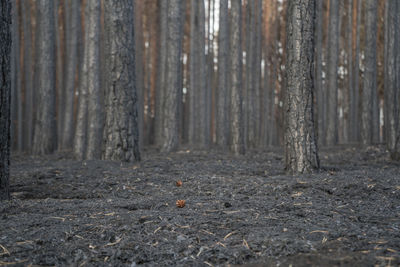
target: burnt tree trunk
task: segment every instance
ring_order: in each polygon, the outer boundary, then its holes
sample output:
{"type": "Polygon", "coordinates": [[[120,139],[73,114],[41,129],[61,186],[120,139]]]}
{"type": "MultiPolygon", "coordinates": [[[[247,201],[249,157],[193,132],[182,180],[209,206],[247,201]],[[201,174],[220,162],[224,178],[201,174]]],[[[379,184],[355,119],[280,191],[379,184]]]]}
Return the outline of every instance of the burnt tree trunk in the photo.
{"type": "Polygon", "coordinates": [[[315,137],[313,115],[313,60],[314,48],[313,44],[314,32],[315,0],[289,0],[287,28],[287,50],[286,73],[287,84],[286,88],[285,101],[285,167],[288,173],[292,174],[303,173],[310,173],[315,169],[319,168],[319,162],[315,137]]]}
{"type": "Polygon", "coordinates": [[[230,135],[231,139],[230,144],[231,151],[236,155],[245,153],[244,140],[244,126],[242,104],[243,106],[242,83],[242,39],[241,32],[242,18],[241,14],[242,0],[231,0],[230,35],[230,96],[231,100],[230,107],[230,135]]]}
{"type": "Polygon", "coordinates": [[[54,2],[45,0],[36,0],[38,14],[37,29],[37,57],[35,74],[37,79],[36,88],[37,93],[36,102],[36,117],[34,134],[33,151],[34,154],[45,154],[52,153],[56,149],[57,143],[56,114],[55,100],[56,96],[56,85],[55,81],[56,77],[55,52],[55,31],[54,8],[54,2]]]}
{"type": "Polygon", "coordinates": [[[179,94],[178,90],[182,87],[179,84],[181,80],[179,76],[180,62],[182,47],[182,36],[179,31],[182,31],[183,20],[182,22],[183,3],[182,0],[169,0],[168,7],[168,23],[167,46],[166,71],[165,97],[163,110],[164,112],[164,129],[162,151],[165,152],[170,152],[176,150],[179,144],[178,125],[178,105],[179,94]]]}
{"type": "Polygon", "coordinates": [[[219,22],[218,45],[218,76],[217,99],[218,103],[217,108],[217,124],[216,130],[217,144],[222,148],[226,148],[228,144],[228,140],[229,128],[227,116],[228,114],[228,66],[229,40],[228,10],[228,0],[220,0],[220,13],[219,22]]]}
{"type": "Polygon", "coordinates": [[[10,198],[9,186],[10,144],[10,107],[11,85],[11,70],[10,66],[11,42],[11,4],[9,0],[4,0],[0,2],[0,74],[1,72],[0,81],[0,158],[0,200],[5,200],[10,198]]]}
{"type": "Polygon", "coordinates": [[[361,140],[364,145],[368,145],[379,141],[379,123],[378,108],[377,85],[377,59],[376,50],[377,46],[376,42],[377,32],[377,0],[366,0],[366,33],[365,56],[365,69],[362,93],[362,105],[361,128],[361,140]]]}
{"type": "Polygon", "coordinates": [[[326,137],[326,145],[331,146],[337,144],[338,138],[338,113],[337,109],[338,103],[338,90],[337,73],[339,46],[339,0],[330,0],[329,15],[328,55],[328,59],[327,66],[328,64],[327,75],[327,122],[325,135],[326,137]]]}
{"type": "Polygon", "coordinates": [[[133,4],[132,0],[108,0],[104,1],[105,15],[104,13],[105,32],[105,49],[104,53],[105,63],[105,75],[107,75],[104,86],[105,96],[105,119],[103,141],[103,149],[102,158],[110,160],[127,161],[140,160],[137,100],[135,77],[135,58],[133,4]]]}
{"type": "Polygon", "coordinates": [[[399,13],[400,9],[400,5],[397,0],[389,0],[386,4],[386,13],[387,15],[385,28],[386,32],[385,47],[386,47],[385,69],[384,89],[385,95],[385,121],[387,149],[389,150],[392,159],[400,160],[400,111],[399,107],[400,101],[400,92],[399,83],[400,75],[399,76],[400,67],[396,61],[399,56],[400,42],[400,35],[398,30],[398,26],[400,21],[399,13]]]}

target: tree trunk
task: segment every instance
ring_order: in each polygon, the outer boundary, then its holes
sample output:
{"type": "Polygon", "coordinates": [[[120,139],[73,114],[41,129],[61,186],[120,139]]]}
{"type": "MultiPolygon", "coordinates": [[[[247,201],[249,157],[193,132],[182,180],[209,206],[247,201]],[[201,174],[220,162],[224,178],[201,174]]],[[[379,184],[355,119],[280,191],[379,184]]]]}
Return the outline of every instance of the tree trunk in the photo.
{"type": "Polygon", "coordinates": [[[396,58],[399,57],[400,41],[400,35],[398,30],[398,26],[400,21],[398,10],[400,9],[400,5],[397,0],[390,0],[386,2],[386,12],[387,16],[385,26],[386,33],[385,46],[386,50],[385,67],[385,104],[385,121],[387,149],[389,150],[392,159],[400,160],[400,117],[399,100],[400,102],[399,75],[400,68],[396,62],[396,58]]]}
{"type": "Polygon", "coordinates": [[[25,123],[24,127],[25,133],[24,150],[27,151],[32,149],[33,129],[33,105],[34,101],[33,92],[33,66],[32,62],[35,49],[33,48],[32,35],[31,16],[32,10],[31,5],[31,1],[22,1],[21,4],[23,17],[22,18],[24,37],[24,76],[25,104],[24,117],[25,123]]]}
{"type": "Polygon", "coordinates": [[[365,70],[363,83],[362,98],[361,134],[361,138],[364,145],[368,145],[378,141],[379,139],[379,133],[376,133],[375,128],[377,127],[376,123],[377,117],[377,83],[376,73],[377,69],[376,55],[377,17],[377,0],[366,0],[366,33],[365,56],[365,70]],[[376,138],[376,134],[378,134],[378,140],[376,138]]]}
{"type": "Polygon", "coordinates": [[[10,107],[11,85],[11,70],[10,66],[11,42],[11,30],[10,28],[12,19],[11,16],[11,2],[8,0],[4,0],[0,2],[0,74],[1,72],[0,81],[0,156],[0,200],[5,200],[10,199],[9,184],[10,147],[10,107]]]}
{"type": "Polygon", "coordinates": [[[182,0],[169,0],[168,7],[168,24],[167,47],[166,72],[165,102],[164,105],[164,138],[162,148],[162,152],[170,152],[176,150],[179,144],[178,125],[178,91],[180,87],[179,82],[181,81],[179,75],[180,62],[182,47],[182,36],[180,33],[183,23],[182,19],[183,15],[182,14],[183,10],[182,8],[183,4],[182,0]]]}
{"type": "Polygon", "coordinates": [[[316,111],[317,116],[315,116],[316,120],[316,125],[318,140],[319,144],[324,144],[325,140],[324,136],[325,130],[324,110],[325,105],[324,104],[325,95],[326,91],[324,91],[322,80],[322,58],[323,52],[322,48],[323,36],[323,1],[316,0],[316,11],[315,34],[315,72],[314,87],[316,94],[316,102],[317,106],[316,111]]]}
{"type": "Polygon", "coordinates": [[[354,129],[355,136],[355,140],[359,142],[360,136],[360,110],[359,106],[360,90],[360,86],[359,82],[360,78],[360,38],[361,30],[362,4],[362,0],[357,0],[357,10],[356,33],[356,38],[355,42],[356,42],[355,50],[354,73],[354,97],[352,105],[354,105],[355,109],[354,113],[356,123],[353,125],[354,129]]]}
{"type": "Polygon", "coordinates": [[[11,63],[11,69],[12,67],[11,76],[11,90],[12,98],[11,115],[12,119],[11,130],[11,135],[14,140],[12,143],[18,151],[22,151],[23,147],[23,108],[24,104],[23,100],[22,81],[20,58],[20,30],[19,5],[17,0],[13,0],[12,3],[12,32],[11,63]]]}
{"type": "Polygon", "coordinates": [[[242,41],[241,33],[242,27],[241,10],[242,4],[242,0],[231,0],[230,37],[230,47],[229,51],[230,55],[230,96],[231,100],[230,111],[231,116],[230,123],[230,138],[231,136],[230,147],[232,152],[237,155],[245,153],[244,140],[244,127],[242,106],[243,101],[242,90],[242,41]]]}
{"type": "MultiPolygon", "coordinates": [[[[144,50],[143,45],[143,32],[142,17],[143,7],[144,1],[134,1],[134,12],[135,12],[134,16],[135,20],[134,24],[135,28],[135,53],[136,51],[135,57],[136,83],[138,102],[138,118],[139,130],[140,142],[140,148],[143,147],[144,139],[144,71],[143,56],[142,54],[144,50]]],[[[153,65],[153,69],[155,69],[157,64],[153,65]]],[[[147,136],[151,133],[147,132],[147,136]]],[[[148,119],[148,125],[150,123],[148,119]]]]}
{"type": "Polygon", "coordinates": [[[36,0],[38,14],[37,29],[37,37],[38,52],[36,64],[37,69],[35,74],[37,79],[37,98],[36,121],[34,134],[33,151],[34,154],[46,154],[54,152],[57,144],[56,114],[55,99],[56,92],[55,83],[56,74],[55,57],[55,32],[54,9],[54,2],[45,0],[36,0]]]}
{"type": "Polygon", "coordinates": [[[80,17],[80,10],[81,0],[69,0],[66,9],[67,18],[66,23],[66,57],[65,84],[64,88],[65,92],[65,102],[64,121],[61,145],[61,149],[67,149],[72,147],[74,132],[74,107],[75,85],[75,79],[77,71],[79,71],[78,66],[78,57],[80,25],[81,18],[80,17]]]}
{"type": "Polygon", "coordinates": [[[314,48],[313,44],[314,32],[315,0],[289,0],[287,28],[287,50],[286,76],[287,82],[285,98],[285,167],[288,173],[292,174],[305,173],[310,173],[315,169],[319,168],[319,162],[314,130],[313,113],[313,76],[312,78],[314,48]]]}
{"type": "Polygon", "coordinates": [[[159,61],[157,65],[157,81],[155,103],[155,120],[154,124],[155,138],[155,144],[160,145],[162,144],[164,137],[163,138],[164,125],[163,127],[164,115],[163,113],[164,107],[166,79],[167,48],[168,24],[168,12],[169,0],[159,0],[160,23],[159,32],[160,39],[159,44],[159,61]]]}
{"type": "Polygon", "coordinates": [[[337,73],[339,50],[339,0],[330,0],[329,15],[328,52],[328,56],[327,85],[327,117],[326,134],[325,132],[326,140],[326,145],[331,146],[337,144],[338,138],[338,113],[337,109],[338,101],[338,90],[337,73]]]}
{"type": "Polygon", "coordinates": [[[217,108],[217,127],[216,131],[217,143],[221,148],[227,147],[228,143],[228,139],[229,129],[227,117],[228,109],[228,65],[229,42],[228,7],[228,0],[220,0],[220,13],[219,22],[218,45],[218,76],[217,99],[218,103],[217,108]]]}
{"type": "Polygon", "coordinates": [[[104,88],[105,92],[105,108],[106,112],[105,119],[103,141],[103,148],[102,159],[124,161],[140,160],[138,125],[137,99],[135,79],[135,60],[133,4],[132,0],[108,0],[104,1],[105,37],[105,75],[107,75],[104,88]]]}

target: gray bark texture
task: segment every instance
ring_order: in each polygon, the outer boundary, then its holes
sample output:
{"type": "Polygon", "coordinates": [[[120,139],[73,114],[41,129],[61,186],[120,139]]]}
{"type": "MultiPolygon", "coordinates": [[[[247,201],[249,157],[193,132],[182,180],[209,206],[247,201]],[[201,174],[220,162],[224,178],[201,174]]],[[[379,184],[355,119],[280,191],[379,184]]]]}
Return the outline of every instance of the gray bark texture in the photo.
{"type": "Polygon", "coordinates": [[[260,117],[260,92],[261,70],[261,26],[262,6],[260,0],[254,0],[248,2],[250,26],[247,30],[250,31],[249,41],[247,40],[249,47],[248,51],[247,73],[246,72],[247,80],[247,95],[248,93],[247,102],[247,142],[248,146],[254,148],[257,146],[259,139],[260,117]]]}
{"type": "Polygon", "coordinates": [[[357,12],[356,38],[355,42],[356,42],[355,50],[354,71],[354,98],[352,104],[355,108],[354,112],[355,122],[353,126],[352,125],[353,129],[355,141],[359,141],[360,137],[360,110],[359,104],[360,94],[360,82],[359,84],[360,76],[360,61],[361,63],[360,54],[360,36],[361,32],[362,2],[361,0],[357,0],[357,12]]]}
{"type": "Polygon", "coordinates": [[[319,168],[319,161],[315,137],[313,117],[313,76],[314,30],[315,0],[289,0],[288,4],[287,37],[287,47],[286,76],[287,83],[285,97],[285,167],[287,172],[291,174],[306,173],[310,173],[315,169],[319,168]]]}
{"type": "Polygon", "coordinates": [[[244,126],[242,104],[243,106],[242,83],[242,35],[241,31],[242,19],[241,10],[242,4],[242,0],[231,0],[230,35],[230,47],[229,51],[230,55],[230,96],[231,100],[230,107],[230,148],[233,153],[237,155],[245,153],[244,138],[244,126]]]}
{"type": "MultiPolygon", "coordinates": [[[[135,67],[136,83],[138,102],[138,116],[139,132],[140,140],[139,144],[141,149],[143,147],[144,139],[144,71],[143,56],[142,54],[144,50],[143,47],[143,33],[142,16],[143,8],[138,9],[139,5],[143,6],[143,3],[135,2],[134,0],[134,12],[135,12],[134,16],[135,22],[134,21],[135,33],[135,67]]],[[[150,124],[149,120],[147,124],[150,124]]]]}
{"type": "Polygon", "coordinates": [[[25,104],[24,116],[25,122],[24,129],[25,133],[24,148],[25,151],[32,149],[33,129],[33,105],[34,101],[33,86],[33,58],[35,49],[33,47],[32,35],[31,16],[31,5],[30,1],[22,1],[21,3],[22,13],[27,15],[22,16],[23,29],[24,35],[24,76],[25,104]]]}
{"type": "Polygon", "coordinates": [[[10,107],[11,85],[11,70],[10,63],[12,38],[11,37],[11,2],[8,0],[0,1],[0,74],[0,130],[1,128],[0,135],[0,200],[5,200],[10,199],[9,184],[10,147],[10,107]]]}
{"type": "Polygon", "coordinates": [[[338,77],[337,73],[339,50],[339,0],[330,0],[329,15],[329,22],[328,45],[328,58],[327,65],[328,63],[327,76],[327,117],[326,134],[325,132],[326,140],[326,145],[331,146],[337,144],[338,138],[338,112],[337,108],[338,104],[338,83],[337,79],[338,77]]]}
{"type": "Polygon", "coordinates": [[[101,155],[102,133],[103,129],[102,124],[103,121],[102,94],[100,83],[100,49],[99,45],[100,35],[100,2],[97,0],[87,0],[85,11],[85,25],[84,48],[83,60],[81,73],[80,86],[79,84],[80,96],[78,110],[77,126],[74,145],[74,151],[77,158],[82,159],[100,159],[101,155]]]}
{"type": "Polygon", "coordinates": [[[167,45],[166,76],[164,114],[164,137],[161,150],[164,152],[170,152],[176,150],[179,144],[178,125],[178,97],[179,92],[178,91],[181,87],[179,84],[181,80],[179,76],[180,63],[182,48],[182,35],[179,33],[183,30],[182,27],[183,23],[182,18],[183,17],[182,12],[183,0],[169,0],[168,7],[168,24],[167,45]]]}
{"type": "Polygon", "coordinates": [[[229,126],[227,117],[228,111],[228,64],[229,42],[229,35],[228,12],[228,0],[220,0],[220,13],[219,22],[218,45],[218,76],[217,99],[218,102],[216,111],[217,115],[216,133],[217,143],[221,148],[226,148],[228,144],[229,126]]]}
{"type": "Polygon", "coordinates": [[[104,86],[105,94],[105,110],[106,110],[103,141],[103,149],[102,158],[107,160],[126,161],[140,160],[140,153],[139,148],[137,99],[135,77],[135,58],[133,4],[132,0],[109,0],[104,1],[105,39],[105,52],[104,50],[105,64],[104,75],[107,75],[104,86]]]}
{"type": "Polygon", "coordinates": [[[67,17],[66,24],[66,59],[65,82],[64,91],[65,89],[65,106],[63,122],[64,122],[62,136],[61,149],[67,149],[72,147],[74,135],[74,103],[76,74],[78,70],[78,60],[79,38],[81,23],[80,11],[81,1],[79,0],[68,0],[65,8],[67,17]]]}
{"type": "Polygon", "coordinates": [[[190,54],[190,85],[189,90],[190,100],[189,141],[190,145],[197,144],[201,147],[205,147],[208,146],[210,140],[210,136],[207,117],[207,83],[206,66],[205,43],[205,11],[204,0],[191,2],[191,23],[190,54]]]}
{"type": "Polygon", "coordinates": [[[55,105],[56,89],[55,78],[56,80],[55,49],[55,32],[54,9],[54,2],[45,0],[36,0],[38,14],[37,19],[37,32],[36,36],[37,44],[37,57],[35,74],[37,79],[36,88],[37,93],[36,100],[37,105],[33,147],[33,154],[45,154],[52,153],[56,149],[57,141],[56,116],[56,109],[55,105]]]}
{"type": "Polygon", "coordinates": [[[155,119],[154,123],[155,139],[155,144],[161,145],[163,141],[163,133],[164,129],[163,122],[164,112],[163,114],[164,107],[164,103],[165,97],[164,97],[166,82],[166,78],[167,46],[168,24],[168,12],[169,0],[159,0],[160,23],[159,30],[159,51],[157,69],[157,83],[156,87],[155,108],[155,119]]]}
{"type": "Polygon", "coordinates": [[[365,70],[363,83],[362,96],[361,136],[362,144],[367,145],[379,142],[379,120],[378,115],[377,82],[377,54],[376,50],[377,46],[376,40],[377,34],[377,0],[366,0],[366,26],[365,61],[365,70]]]}
{"type": "Polygon", "coordinates": [[[322,80],[322,60],[323,52],[322,48],[323,36],[323,1],[316,1],[316,11],[315,34],[315,62],[314,87],[316,94],[316,121],[318,141],[322,145],[325,141],[324,135],[325,131],[325,122],[324,117],[326,105],[325,101],[326,97],[325,98],[326,91],[324,91],[322,80]]]}
{"type": "Polygon", "coordinates": [[[22,75],[20,75],[21,71],[20,56],[20,40],[19,5],[17,5],[17,1],[12,1],[12,36],[11,59],[11,85],[12,97],[11,116],[12,120],[11,127],[11,135],[14,140],[11,144],[19,151],[22,151],[23,147],[23,108],[22,75]]]}
{"type": "Polygon", "coordinates": [[[386,13],[387,15],[385,27],[386,34],[385,45],[386,50],[385,53],[385,76],[384,80],[385,104],[385,121],[387,150],[388,149],[393,160],[400,160],[400,111],[399,107],[400,101],[400,81],[399,83],[400,75],[399,76],[400,68],[396,60],[399,56],[400,42],[400,34],[398,28],[400,21],[399,13],[400,9],[400,3],[396,0],[389,0],[386,4],[386,13]]]}

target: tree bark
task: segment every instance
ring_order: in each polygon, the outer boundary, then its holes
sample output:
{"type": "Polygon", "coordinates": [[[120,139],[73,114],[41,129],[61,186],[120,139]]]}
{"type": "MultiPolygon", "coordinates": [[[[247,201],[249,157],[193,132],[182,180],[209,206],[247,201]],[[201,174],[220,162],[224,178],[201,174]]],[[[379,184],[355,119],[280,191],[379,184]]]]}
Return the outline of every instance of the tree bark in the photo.
{"type": "Polygon", "coordinates": [[[55,69],[55,32],[54,9],[54,2],[45,0],[36,0],[38,14],[37,37],[38,52],[36,67],[37,89],[37,98],[36,121],[34,133],[33,152],[35,154],[45,154],[52,153],[56,149],[57,141],[56,116],[55,98],[56,94],[55,81],[56,76],[55,69]]]}
{"type": "Polygon", "coordinates": [[[74,105],[76,73],[79,71],[78,66],[78,57],[79,41],[81,14],[80,10],[81,0],[68,0],[66,7],[67,20],[66,23],[66,57],[65,84],[64,88],[65,92],[65,108],[63,122],[64,121],[61,145],[61,149],[67,149],[72,147],[74,135],[74,105]]]}
{"type": "Polygon", "coordinates": [[[163,124],[164,120],[164,116],[163,112],[164,108],[165,93],[166,79],[167,47],[168,25],[168,12],[169,0],[159,0],[160,23],[159,32],[160,39],[159,46],[159,61],[157,65],[157,81],[155,103],[155,120],[154,124],[155,136],[155,144],[160,145],[162,144],[164,138],[163,135],[164,128],[163,124]]]}
{"type": "Polygon", "coordinates": [[[325,134],[325,125],[326,121],[324,120],[325,108],[324,102],[325,96],[326,91],[324,91],[322,80],[322,64],[323,52],[322,48],[323,36],[323,1],[316,1],[316,11],[315,34],[315,62],[314,87],[316,94],[316,112],[317,116],[315,116],[316,119],[317,139],[320,145],[325,143],[324,132],[325,134]]]}
{"type": "Polygon", "coordinates": [[[244,126],[242,104],[243,106],[242,83],[242,38],[241,27],[242,23],[241,14],[242,0],[231,0],[230,35],[230,47],[229,51],[230,55],[230,96],[231,100],[230,111],[231,116],[230,123],[230,148],[233,153],[237,155],[245,153],[244,140],[244,126]]]}
{"type": "Polygon", "coordinates": [[[107,77],[105,80],[105,107],[106,111],[103,140],[103,148],[102,159],[124,161],[140,160],[138,125],[137,96],[135,78],[135,58],[133,4],[132,0],[108,0],[104,1],[105,15],[104,13],[105,26],[105,69],[107,77]]]}
{"type": "Polygon", "coordinates": [[[377,125],[376,121],[378,120],[377,101],[377,72],[376,50],[377,24],[377,0],[366,0],[366,33],[365,56],[365,70],[363,83],[362,98],[361,134],[361,138],[364,145],[368,145],[379,141],[379,132],[376,132],[376,127],[379,131],[379,120],[377,125]]]}
{"type": "Polygon", "coordinates": [[[12,41],[10,28],[12,19],[11,16],[11,2],[8,0],[0,1],[0,74],[0,130],[1,128],[0,135],[0,200],[5,200],[10,199],[9,182],[10,151],[10,107],[11,85],[11,69],[10,65],[11,49],[11,45],[12,41]]]}
{"type": "Polygon", "coordinates": [[[181,81],[179,75],[179,69],[182,47],[182,36],[180,33],[183,23],[182,19],[183,5],[182,0],[169,0],[168,7],[168,24],[167,47],[166,72],[165,102],[164,105],[164,138],[162,148],[162,152],[170,152],[176,150],[179,144],[178,125],[178,91],[180,87],[179,82],[181,81]]]}
{"type": "Polygon", "coordinates": [[[328,51],[328,55],[327,86],[327,117],[326,134],[325,132],[326,140],[326,145],[331,146],[337,144],[338,138],[338,113],[337,109],[338,101],[338,93],[337,70],[338,65],[339,43],[339,0],[330,0],[329,15],[328,51]]]}
{"type": "Polygon", "coordinates": [[[386,2],[386,12],[387,16],[385,26],[386,33],[385,46],[386,50],[385,56],[385,77],[384,81],[385,103],[385,111],[386,145],[392,159],[400,160],[400,115],[399,102],[400,104],[399,74],[400,68],[396,61],[399,56],[400,42],[400,35],[398,30],[398,26],[400,21],[398,10],[400,10],[400,5],[397,0],[390,0],[386,2]]]}
{"type": "Polygon", "coordinates": [[[32,63],[35,49],[33,48],[32,35],[31,16],[32,10],[30,1],[22,1],[21,6],[23,15],[22,20],[24,36],[24,82],[25,100],[24,121],[25,119],[24,129],[25,131],[24,150],[27,151],[32,149],[33,129],[33,105],[34,101],[33,86],[33,65],[32,63]]]}
{"type": "Polygon", "coordinates": [[[228,63],[229,41],[228,8],[228,0],[220,0],[220,13],[219,22],[218,45],[218,76],[217,99],[218,103],[217,108],[217,127],[216,131],[217,143],[221,148],[226,148],[228,144],[229,127],[227,118],[228,108],[228,63]]]}
{"type": "Polygon", "coordinates": [[[21,58],[20,47],[21,42],[20,37],[20,23],[19,8],[20,4],[15,0],[12,3],[12,36],[11,59],[11,69],[12,67],[11,76],[11,90],[12,98],[11,115],[12,119],[11,130],[11,135],[14,140],[12,147],[15,147],[18,151],[22,151],[23,147],[23,106],[24,108],[22,85],[22,80],[20,58],[21,58]]]}
{"type": "Polygon", "coordinates": [[[79,87],[80,95],[78,106],[77,126],[75,131],[74,150],[75,156],[79,159],[100,159],[101,155],[103,111],[101,95],[100,76],[100,49],[99,45],[100,35],[100,2],[96,0],[87,0],[85,11],[85,25],[84,48],[82,68],[81,70],[79,87]]]}
{"type": "Polygon", "coordinates": [[[287,172],[291,174],[306,173],[310,173],[315,169],[319,168],[319,161],[315,137],[313,115],[313,63],[314,45],[313,47],[314,31],[315,0],[289,0],[287,28],[287,54],[286,73],[287,84],[285,98],[285,167],[287,172]]]}
{"type": "Polygon", "coordinates": [[[360,110],[359,106],[360,92],[360,82],[359,84],[360,76],[360,38],[361,30],[362,4],[362,0],[357,0],[357,9],[356,32],[355,49],[354,72],[354,97],[352,105],[354,105],[355,109],[354,114],[355,119],[355,123],[353,126],[353,130],[355,134],[355,141],[360,141],[360,110]]]}

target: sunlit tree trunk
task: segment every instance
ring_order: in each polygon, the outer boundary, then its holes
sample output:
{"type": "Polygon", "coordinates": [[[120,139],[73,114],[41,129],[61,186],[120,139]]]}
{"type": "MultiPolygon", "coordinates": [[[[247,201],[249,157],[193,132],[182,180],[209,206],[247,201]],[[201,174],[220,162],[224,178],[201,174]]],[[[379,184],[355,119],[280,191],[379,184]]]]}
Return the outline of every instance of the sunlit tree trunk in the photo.
{"type": "Polygon", "coordinates": [[[314,130],[313,113],[313,76],[312,78],[314,46],[313,47],[314,31],[315,0],[289,0],[287,28],[287,50],[286,73],[287,84],[285,98],[285,166],[287,172],[291,174],[304,173],[310,173],[315,169],[319,168],[319,162],[314,130]]]}
{"type": "Polygon", "coordinates": [[[11,43],[11,31],[10,27],[12,18],[11,17],[11,2],[8,0],[2,0],[0,3],[0,77],[0,153],[0,200],[5,200],[10,198],[9,185],[10,145],[10,107],[11,85],[11,69],[10,65],[11,43]]]}
{"type": "Polygon", "coordinates": [[[56,109],[55,104],[56,88],[55,80],[56,76],[55,67],[55,32],[54,9],[54,2],[45,0],[36,0],[38,14],[37,19],[37,33],[36,37],[37,45],[37,53],[36,70],[35,74],[37,79],[37,85],[36,89],[37,93],[36,102],[36,120],[34,133],[33,152],[35,154],[46,154],[54,152],[57,144],[56,117],[56,109]]]}

